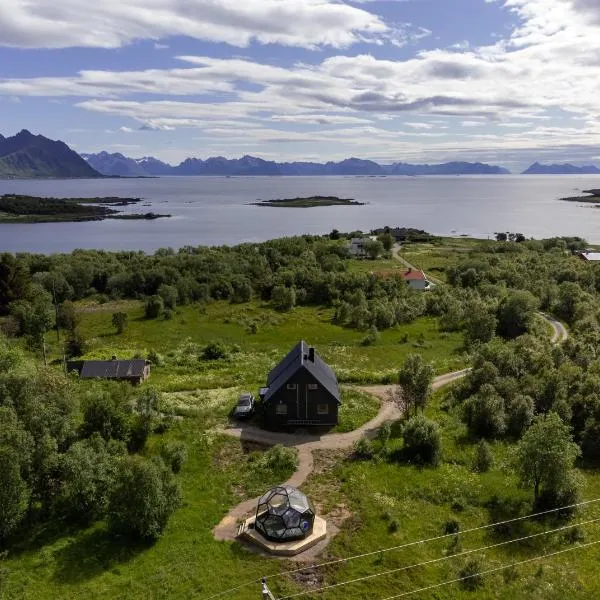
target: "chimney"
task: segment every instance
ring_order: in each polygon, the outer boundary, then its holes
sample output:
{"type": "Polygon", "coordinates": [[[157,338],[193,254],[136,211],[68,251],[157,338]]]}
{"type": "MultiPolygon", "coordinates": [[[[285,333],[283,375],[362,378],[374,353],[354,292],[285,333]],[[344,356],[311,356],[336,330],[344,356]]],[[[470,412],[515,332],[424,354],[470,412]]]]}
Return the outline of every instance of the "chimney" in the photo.
{"type": "Polygon", "coordinates": [[[408,273],[411,273],[412,272],[412,268],[410,266],[408,269],[408,273]]]}
{"type": "Polygon", "coordinates": [[[308,356],[308,360],[314,363],[315,361],[315,351],[314,347],[310,347],[309,350],[308,356]]]}

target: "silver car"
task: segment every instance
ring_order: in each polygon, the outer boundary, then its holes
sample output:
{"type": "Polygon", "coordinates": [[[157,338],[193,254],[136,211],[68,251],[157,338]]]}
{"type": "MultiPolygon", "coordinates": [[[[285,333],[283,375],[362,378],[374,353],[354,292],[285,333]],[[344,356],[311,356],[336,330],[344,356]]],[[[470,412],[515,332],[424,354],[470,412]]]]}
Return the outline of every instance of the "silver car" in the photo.
{"type": "Polygon", "coordinates": [[[233,412],[233,417],[237,419],[247,419],[251,417],[254,413],[255,409],[255,398],[251,393],[245,392],[241,394],[237,404],[233,412]]]}

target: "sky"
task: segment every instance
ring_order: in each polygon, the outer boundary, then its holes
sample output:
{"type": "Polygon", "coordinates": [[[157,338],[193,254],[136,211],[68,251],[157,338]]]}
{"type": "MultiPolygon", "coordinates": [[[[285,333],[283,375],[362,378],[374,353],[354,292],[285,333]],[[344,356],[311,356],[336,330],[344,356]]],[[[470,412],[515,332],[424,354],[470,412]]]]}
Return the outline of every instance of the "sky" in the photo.
{"type": "Polygon", "coordinates": [[[95,0],[0,0],[0,133],[9,136],[24,128],[67,143],[79,152],[119,152],[132,157],[153,156],[175,164],[188,157],[255,155],[271,160],[339,160],[352,156],[384,162],[481,161],[519,170],[534,161],[600,165],[600,0],[95,0]]]}

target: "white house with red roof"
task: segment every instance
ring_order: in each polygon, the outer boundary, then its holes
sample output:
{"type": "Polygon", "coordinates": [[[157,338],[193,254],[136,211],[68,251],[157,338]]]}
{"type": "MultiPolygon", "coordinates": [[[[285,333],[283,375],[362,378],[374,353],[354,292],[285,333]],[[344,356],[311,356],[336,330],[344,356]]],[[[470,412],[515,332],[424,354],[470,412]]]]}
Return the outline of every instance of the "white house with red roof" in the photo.
{"type": "Polygon", "coordinates": [[[403,277],[404,279],[412,289],[424,291],[432,289],[435,286],[427,278],[423,270],[409,268],[408,271],[404,272],[403,277]]]}

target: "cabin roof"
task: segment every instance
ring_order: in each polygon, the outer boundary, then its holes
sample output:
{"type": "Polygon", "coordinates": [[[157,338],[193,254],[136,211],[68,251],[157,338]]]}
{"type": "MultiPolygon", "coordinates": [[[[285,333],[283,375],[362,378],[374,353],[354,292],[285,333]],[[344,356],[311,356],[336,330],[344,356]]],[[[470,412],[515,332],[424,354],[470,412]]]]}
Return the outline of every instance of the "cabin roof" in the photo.
{"type": "Polygon", "coordinates": [[[146,364],[146,360],[142,359],[135,359],[131,360],[92,360],[84,361],[79,375],[83,378],[123,379],[143,377],[146,364]]]}
{"type": "Polygon", "coordinates": [[[265,401],[269,401],[272,396],[288,382],[290,378],[300,370],[304,368],[340,403],[340,395],[336,376],[331,367],[324,362],[315,350],[314,353],[314,360],[310,360],[310,352],[311,348],[302,340],[284,357],[277,366],[272,369],[268,376],[267,381],[268,390],[265,396],[265,401]]]}

